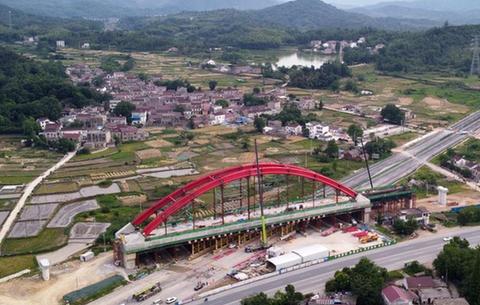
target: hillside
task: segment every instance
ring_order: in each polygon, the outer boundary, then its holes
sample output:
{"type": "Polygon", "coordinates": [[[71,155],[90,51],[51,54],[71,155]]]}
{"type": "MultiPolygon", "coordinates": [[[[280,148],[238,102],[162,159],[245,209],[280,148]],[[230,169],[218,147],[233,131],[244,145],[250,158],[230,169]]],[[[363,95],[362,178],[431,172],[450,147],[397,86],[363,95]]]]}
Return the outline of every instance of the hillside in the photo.
{"type": "Polygon", "coordinates": [[[103,26],[100,22],[91,21],[82,19],[65,19],[34,15],[18,10],[0,4],[0,29],[3,27],[5,31],[0,32],[0,34],[16,35],[23,34],[35,35],[44,34],[55,32],[71,31],[76,33],[102,30],[103,26]],[[12,26],[12,31],[6,32],[9,25],[9,12],[11,12],[12,26]]]}
{"type": "Polygon", "coordinates": [[[425,32],[411,33],[406,33],[402,34],[388,42],[387,47],[380,52],[377,61],[377,68],[382,71],[397,72],[438,71],[460,71],[465,73],[469,71],[472,55],[470,47],[473,35],[480,33],[480,25],[466,25],[464,26],[450,26],[432,29],[425,32]]]}
{"type": "Polygon", "coordinates": [[[242,10],[251,9],[259,9],[274,5],[278,3],[276,0],[186,0],[179,1],[173,0],[0,0],[1,4],[30,13],[39,15],[66,18],[76,17],[95,18],[118,17],[136,16],[161,15],[176,13],[183,11],[204,11],[220,9],[231,8],[242,10]]]}
{"type": "Polygon", "coordinates": [[[443,22],[447,21],[452,24],[475,24],[480,23],[480,1],[464,0],[455,1],[451,0],[425,0],[421,1],[409,1],[387,2],[350,9],[349,11],[363,14],[371,17],[382,18],[388,18],[386,17],[397,18],[426,19],[434,21],[443,22]]]}

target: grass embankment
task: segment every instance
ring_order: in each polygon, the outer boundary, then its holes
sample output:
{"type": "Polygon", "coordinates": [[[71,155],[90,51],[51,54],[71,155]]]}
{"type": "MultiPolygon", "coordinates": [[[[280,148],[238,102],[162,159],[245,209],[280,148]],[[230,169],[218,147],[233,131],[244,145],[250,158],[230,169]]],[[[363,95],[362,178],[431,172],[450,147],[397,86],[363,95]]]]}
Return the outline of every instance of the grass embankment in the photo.
{"type": "Polygon", "coordinates": [[[432,195],[436,194],[436,191],[432,189],[437,186],[441,186],[445,187],[449,189],[449,194],[453,194],[462,192],[469,189],[462,183],[457,181],[450,180],[446,178],[442,175],[432,170],[426,166],[424,166],[419,169],[412,175],[401,181],[400,184],[406,183],[412,179],[416,180],[417,182],[421,182],[425,186],[413,186],[413,189],[418,199],[422,199],[432,195]]]}
{"type": "Polygon", "coordinates": [[[34,255],[16,255],[18,256],[0,257],[0,278],[19,272],[23,270],[28,269],[34,271],[37,267],[36,261],[34,255]]]}
{"type": "Polygon", "coordinates": [[[67,243],[68,237],[65,229],[54,229],[48,228],[41,231],[38,235],[34,237],[22,238],[14,238],[16,239],[9,238],[4,240],[2,244],[2,254],[7,255],[11,255],[34,254],[55,250],[59,248],[67,243]]]}

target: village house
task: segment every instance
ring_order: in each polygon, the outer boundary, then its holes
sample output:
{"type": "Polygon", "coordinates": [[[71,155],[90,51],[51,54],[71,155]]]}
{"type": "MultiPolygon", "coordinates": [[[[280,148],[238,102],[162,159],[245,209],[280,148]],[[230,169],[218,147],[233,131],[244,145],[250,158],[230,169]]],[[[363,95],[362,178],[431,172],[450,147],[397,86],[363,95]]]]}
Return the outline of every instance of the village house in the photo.
{"type": "Polygon", "coordinates": [[[48,140],[46,141],[55,141],[59,139],[60,137],[60,135],[61,125],[57,123],[49,123],[51,124],[46,124],[45,127],[42,132],[38,133],[43,136],[48,140]]]}
{"type": "Polygon", "coordinates": [[[457,155],[452,158],[452,160],[453,164],[457,167],[462,169],[466,169],[470,171],[472,175],[472,177],[476,182],[480,181],[480,164],[477,163],[466,159],[461,156],[457,155]]]}
{"type": "Polygon", "coordinates": [[[85,140],[84,147],[95,149],[104,148],[112,144],[112,136],[110,131],[108,130],[98,130],[92,129],[94,130],[88,130],[86,136],[85,140]]]}
{"type": "Polygon", "coordinates": [[[385,305],[413,305],[418,298],[415,294],[397,286],[390,285],[382,290],[381,294],[385,305]]]}
{"type": "Polygon", "coordinates": [[[50,124],[54,124],[55,122],[50,121],[48,118],[38,118],[36,121],[39,126],[40,126],[42,130],[45,130],[46,126],[46,125],[50,124]]]}
{"type": "Polygon", "coordinates": [[[112,137],[120,139],[121,142],[136,141],[143,141],[147,139],[149,135],[147,131],[138,128],[133,126],[124,125],[120,125],[110,129],[112,136],[112,137]]]}
{"type": "Polygon", "coordinates": [[[140,125],[145,126],[147,122],[147,112],[145,111],[141,112],[132,112],[131,119],[133,125],[140,125]]]}
{"type": "Polygon", "coordinates": [[[290,123],[285,126],[285,131],[287,135],[292,135],[297,136],[302,135],[302,133],[303,129],[301,125],[297,123],[290,123]]]}
{"type": "Polygon", "coordinates": [[[310,122],[306,124],[305,128],[309,130],[309,138],[312,139],[316,139],[322,141],[329,141],[334,139],[334,138],[330,131],[330,127],[317,122],[310,122]]]}
{"type": "Polygon", "coordinates": [[[466,299],[462,298],[452,298],[448,299],[436,299],[433,301],[433,305],[469,305],[468,301],[466,299]]]}
{"type": "MultiPolygon", "coordinates": [[[[351,148],[347,150],[340,154],[340,159],[348,160],[353,161],[357,161],[357,162],[366,160],[365,159],[364,154],[361,148],[357,147],[351,147],[351,148]]],[[[367,159],[370,157],[368,156],[370,155],[366,154],[367,159]]]]}
{"type": "MultiPolygon", "coordinates": [[[[419,224],[428,225],[431,213],[425,208],[423,207],[417,207],[419,208],[414,208],[402,210],[399,212],[398,219],[405,221],[412,219],[416,220],[419,224]]],[[[411,286],[407,286],[405,287],[409,287],[411,286]]]]}

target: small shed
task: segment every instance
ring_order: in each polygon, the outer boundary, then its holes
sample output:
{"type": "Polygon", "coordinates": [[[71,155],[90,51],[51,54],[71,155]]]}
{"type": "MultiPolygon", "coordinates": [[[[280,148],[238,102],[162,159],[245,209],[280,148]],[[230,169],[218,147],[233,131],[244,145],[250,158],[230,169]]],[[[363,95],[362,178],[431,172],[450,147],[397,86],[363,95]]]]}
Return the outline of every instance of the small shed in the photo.
{"type": "Polygon", "coordinates": [[[297,254],[293,253],[289,253],[287,254],[271,258],[267,260],[267,265],[274,268],[275,272],[276,271],[294,266],[302,263],[302,257],[301,257],[297,254]]]}
{"type": "Polygon", "coordinates": [[[94,253],[92,251],[88,251],[88,252],[83,253],[85,254],[80,255],[80,261],[85,262],[86,262],[92,259],[93,257],[94,259],[94,253]]]}
{"type": "Polygon", "coordinates": [[[297,249],[291,252],[296,254],[302,258],[302,263],[304,263],[310,261],[322,259],[329,257],[330,251],[325,247],[319,244],[316,244],[312,245],[297,249]]]}

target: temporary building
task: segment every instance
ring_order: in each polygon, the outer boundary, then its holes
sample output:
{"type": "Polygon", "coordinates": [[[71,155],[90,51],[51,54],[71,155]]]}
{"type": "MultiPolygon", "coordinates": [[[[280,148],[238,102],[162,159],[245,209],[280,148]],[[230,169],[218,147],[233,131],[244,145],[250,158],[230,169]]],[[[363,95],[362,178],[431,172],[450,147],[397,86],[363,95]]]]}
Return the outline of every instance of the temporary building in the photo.
{"type": "Polygon", "coordinates": [[[322,259],[329,257],[330,251],[325,247],[319,244],[316,244],[312,245],[294,250],[291,252],[296,254],[302,258],[302,263],[304,263],[310,261],[322,259]]]}
{"type": "Polygon", "coordinates": [[[266,261],[268,265],[273,267],[276,271],[283,269],[291,267],[302,263],[302,257],[297,254],[293,253],[289,253],[287,254],[271,258],[266,261]]]}

